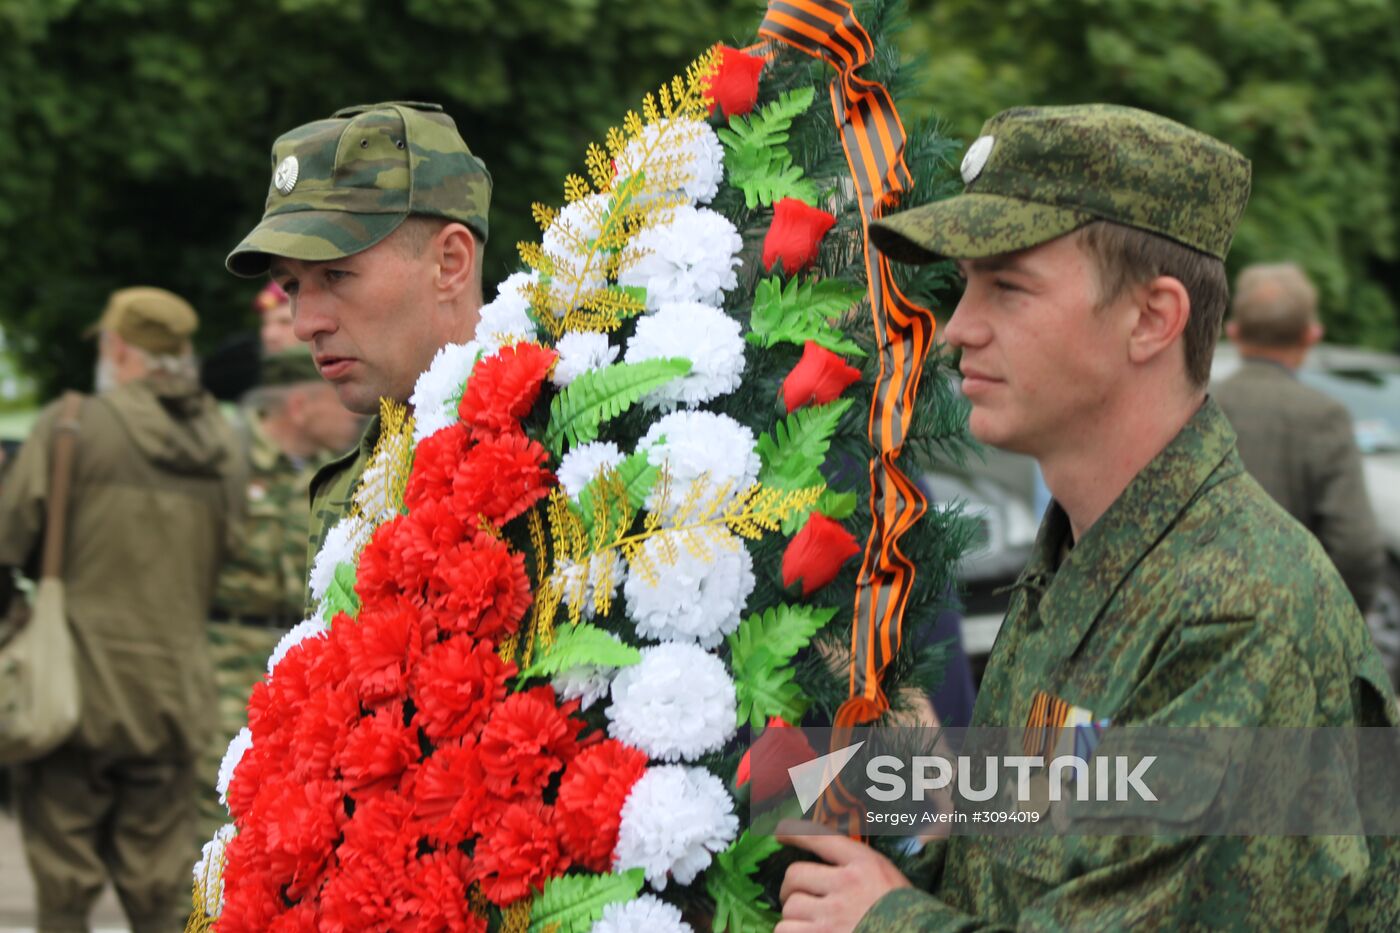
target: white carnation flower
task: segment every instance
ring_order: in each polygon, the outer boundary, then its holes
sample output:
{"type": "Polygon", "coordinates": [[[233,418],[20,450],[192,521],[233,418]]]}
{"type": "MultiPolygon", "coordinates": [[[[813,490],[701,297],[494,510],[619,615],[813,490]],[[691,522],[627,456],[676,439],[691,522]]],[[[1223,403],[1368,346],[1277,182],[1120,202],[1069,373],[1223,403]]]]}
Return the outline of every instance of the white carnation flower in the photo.
{"type": "Polygon", "coordinates": [[[538,280],[538,273],[515,273],[502,282],[494,300],[482,306],[480,310],[480,321],[476,330],[477,340],[487,355],[493,354],[506,344],[535,340],[537,335],[536,324],[529,314],[529,299],[524,290],[525,284],[538,280]]]}
{"type": "Polygon", "coordinates": [[[342,563],[355,563],[358,553],[368,539],[370,530],[367,523],[349,517],[339,520],[328,532],[326,538],[316,556],[309,574],[309,586],[313,600],[319,603],[325,598],[337,566],[342,563]]]}
{"type": "Polygon", "coordinates": [[[615,443],[595,441],[583,444],[571,450],[562,457],[556,473],[560,485],[570,497],[576,499],[586,485],[606,469],[617,467],[625,458],[615,443]]]}
{"type": "MultiPolygon", "coordinates": [[[[727,415],[703,411],[680,411],[664,416],[653,424],[639,443],[639,449],[647,449],[650,464],[668,473],[670,487],[663,512],[667,518],[673,517],[692,491],[693,484],[704,479],[708,487],[717,492],[717,487],[727,484],[728,490],[721,503],[725,503],[756,481],[761,465],[753,432],[727,415]]],[[[651,493],[646,504],[649,510],[661,508],[659,487],[651,493]]]]}
{"type": "Polygon", "coordinates": [[[561,701],[581,700],[581,709],[586,710],[608,693],[613,677],[614,669],[593,665],[581,665],[560,672],[551,679],[551,684],[561,701]]]}
{"type": "Polygon", "coordinates": [[[739,537],[720,527],[693,533],[664,532],[646,541],[642,556],[660,571],[653,579],[634,567],[628,574],[624,586],[627,611],[641,637],[663,641],[696,642],[703,648],[713,648],[738,627],[749,596],[755,585],[752,558],[739,537]]]}
{"type": "Polygon", "coordinates": [[[606,334],[589,332],[571,332],[563,335],[555,345],[559,358],[554,368],[551,380],[556,387],[565,388],[585,372],[601,369],[613,363],[617,358],[620,349],[610,343],[606,334]]]}
{"type": "Polygon", "coordinates": [[[647,394],[644,402],[650,407],[675,408],[678,404],[693,407],[734,391],[739,387],[745,364],[744,346],[739,323],[719,309],[702,304],[690,302],[663,305],[659,310],[638,320],[635,332],[628,345],[624,359],[630,363],[659,358],[686,358],[692,363],[691,371],[683,377],[671,381],[647,394]]]}
{"type": "Polygon", "coordinates": [[[203,889],[206,914],[211,917],[220,917],[224,903],[223,874],[224,854],[228,844],[236,836],[236,827],[232,824],[226,824],[217,831],[211,840],[203,845],[201,856],[193,868],[194,885],[203,889]]]}
{"type": "Polygon", "coordinates": [[[325,622],[320,617],[315,617],[304,620],[282,636],[269,657],[267,666],[267,670],[270,675],[276,666],[291,649],[306,639],[316,637],[324,637],[328,634],[325,622]]]}
{"type": "Polygon", "coordinates": [[[591,244],[602,232],[601,224],[608,211],[611,195],[599,193],[582,198],[563,207],[542,237],[541,246],[554,265],[553,281],[565,304],[573,297],[580,298],[606,285],[603,257],[593,251],[591,244]],[[574,290],[577,285],[578,291],[575,297],[574,290]]]}
{"type": "Polygon", "coordinates": [[[415,445],[438,430],[456,423],[459,417],[456,404],[482,350],[479,344],[473,341],[466,344],[448,344],[439,349],[428,368],[419,376],[409,402],[414,414],[414,439],[415,445]]]}
{"type": "Polygon", "coordinates": [[[601,917],[591,928],[590,933],[694,933],[693,927],[684,921],[678,908],[650,894],[643,894],[632,901],[611,903],[605,906],[601,917]]]}
{"type": "Polygon", "coordinates": [[[736,732],[736,687],[721,659],[692,644],[670,642],[641,649],[641,661],[618,672],[611,687],[612,702],[607,711],[610,735],[647,753],[649,758],[662,761],[691,760],[722,747],[736,732]]]}
{"type": "Polygon", "coordinates": [[[663,890],[671,877],[682,886],[691,883],[711,862],[714,854],[723,851],[734,840],[739,826],[733,803],[719,778],[705,769],[672,765],[649,768],[630,791],[621,811],[618,843],[614,851],[614,866],[619,872],[642,866],[647,880],[655,890],[663,890]]]}
{"type": "Polygon", "coordinates": [[[709,203],[717,193],[723,176],[723,147],[717,135],[707,122],[699,120],[667,120],[647,125],[640,136],[628,144],[617,160],[618,177],[626,177],[641,168],[646,174],[645,184],[648,191],[679,191],[690,201],[702,204],[709,203]]]}
{"type": "Polygon", "coordinates": [[[666,303],[697,302],[713,305],[722,304],[724,294],[738,285],[735,270],[741,263],[738,255],[743,246],[742,236],[727,218],[709,209],[685,205],[677,208],[667,222],[643,230],[632,240],[631,247],[641,252],[640,257],[619,273],[619,285],[645,288],[647,309],[654,312],[666,303]]]}
{"type": "Polygon", "coordinates": [[[588,574],[581,580],[583,564],[571,561],[565,561],[556,572],[564,603],[573,609],[577,599],[579,610],[585,619],[592,619],[595,614],[598,584],[607,576],[609,601],[615,596],[617,588],[626,577],[626,567],[621,557],[614,548],[588,556],[587,560],[588,574]]]}
{"type": "Polygon", "coordinates": [[[237,767],[243,756],[253,746],[253,738],[250,729],[244,726],[230,742],[222,759],[219,768],[216,785],[220,803],[226,806],[228,789],[237,767]]]}

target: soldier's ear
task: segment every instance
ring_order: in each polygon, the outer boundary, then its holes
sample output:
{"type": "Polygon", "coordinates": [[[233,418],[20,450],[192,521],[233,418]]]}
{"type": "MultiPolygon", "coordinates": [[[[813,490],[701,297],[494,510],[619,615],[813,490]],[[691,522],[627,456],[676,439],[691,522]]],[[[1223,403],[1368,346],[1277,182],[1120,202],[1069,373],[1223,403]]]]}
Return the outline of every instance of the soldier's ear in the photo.
{"type": "Polygon", "coordinates": [[[454,301],[471,290],[476,280],[476,269],[481,259],[480,246],[473,233],[465,226],[459,223],[449,223],[443,227],[433,239],[432,248],[437,268],[435,285],[441,301],[454,301]]]}
{"type": "Polygon", "coordinates": [[[1183,335],[1190,316],[1190,297],[1181,281],[1171,276],[1159,276],[1140,286],[1135,296],[1136,317],[1129,335],[1129,360],[1138,365],[1150,363],[1163,352],[1183,341],[1183,335]]]}

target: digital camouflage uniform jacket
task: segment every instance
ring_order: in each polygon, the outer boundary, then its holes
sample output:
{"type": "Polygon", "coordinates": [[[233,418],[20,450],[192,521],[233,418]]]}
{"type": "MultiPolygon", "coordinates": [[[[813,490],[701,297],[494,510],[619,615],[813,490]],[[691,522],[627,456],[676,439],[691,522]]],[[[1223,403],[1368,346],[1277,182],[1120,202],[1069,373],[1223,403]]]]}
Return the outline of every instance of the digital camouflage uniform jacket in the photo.
{"type": "MultiPolygon", "coordinates": [[[[205,626],[220,560],[237,539],[245,475],[236,438],[212,397],[193,385],[178,386],[151,380],[129,384],[83,402],[75,452],[64,561],[65,602],[74,637],[82,699],[80,723],[72,744],[116,758],[194,759],[213,724],[213,682],[206,646],[205,626]]],[[[26,566],[41,542],[50,478],[52,440],[59,412],[57,402],[42,412],[0,491],[0,565],[26,566]]]]}
{"type": "Polygon", "coordinates": [[[302,619],[307,567],[306,552],[310,514],[306,497],[313,469],[295,463],[268,438],[255,417],[247,421],[249,478],[247,487],[245,528],[240,547],[227,559],[220,573],[213,606],[220,614],[233,617],[256,617],[260,620],[272,620],[279,628],[290,628],[302,619]]]}
{"type": "MultiPolygon", "coordinates": [[[[380,433],[380,418],[376,415],[370,421],[357,447],[320,467],[312,478],[310,486],[310,525],[307,540],[307,567],[313,566],[315,558],[332,527],[349,513],[351,499],[361,476],[370,461],[380,433]]],[[[305,594],[305,615],[309,618],[315,610],[308,585],[305,594]]]]}
{"type": "MultiPolygon", "coordinates": [[[[1359,612],[1320,546],[1246,474],[1235,448],[1235,436],[1215,401],[1209,400],[1056,567],[1069,535],[1068,519],[1056,504],[1047,515],[990,657],[972,719],[975,726],[1024,727],[1035,691],[1042,689],[1118,726],[1395,726],[1394,696],[1359,612]]],[[[862,918],[859,933],[1029,929],[1395,929],[1400,920],[1400,840],[1357,837],[1169,837],[1049,836],[1030,838],[958,836],[931,844],[932,894],[908,887],[886,895],[862,918]]]]}

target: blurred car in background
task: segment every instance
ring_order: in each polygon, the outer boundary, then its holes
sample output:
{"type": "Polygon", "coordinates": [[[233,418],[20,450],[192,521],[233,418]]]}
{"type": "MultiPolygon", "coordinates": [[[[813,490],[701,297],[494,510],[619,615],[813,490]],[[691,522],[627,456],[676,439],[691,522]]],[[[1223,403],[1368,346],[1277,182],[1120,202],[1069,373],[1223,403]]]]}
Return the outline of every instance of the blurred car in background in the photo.
{"type": "MultiPolygon", "coordinates": [[[[1041,516],[1035,509],[1037,468],[1031,458],[984,447],[984,461],[961,468],[942,467],[921,477],[926,488],[939,503],[962,503],[965,512],[979,523],[973,548],[964,558],[959,573],[964,610],[963,641],[978,678],[1004,617],[1012,585],[1027,562],[1041,516]]],[[[1343,403],[1351,414],[1364,465],[1370,498],[1387,552],[1385,568],[1367,621],[1393,679],[1400,685],[1400,354],[1323,344],[1313,348],[1298,378],[1343,403]]],[[[1224,342],[1217,348],[1211,382],[1223,381],[1241,365],[1235,347],[1224,342]]]]}

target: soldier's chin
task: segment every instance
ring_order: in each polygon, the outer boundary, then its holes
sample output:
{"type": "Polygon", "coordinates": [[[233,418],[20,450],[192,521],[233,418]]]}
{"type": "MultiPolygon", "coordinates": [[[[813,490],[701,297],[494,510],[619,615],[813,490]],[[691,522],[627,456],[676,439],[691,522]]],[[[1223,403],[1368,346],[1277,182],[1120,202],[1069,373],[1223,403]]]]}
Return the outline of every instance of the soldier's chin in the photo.
{"type": "Polygon", "coordinates": [[[346,381],[333,384],[341,404],[348,410],[359,415],[368,416],[378,414],[380,409],[380,395],[376,389],[354,382],[346,381]]]}
{"type": "Polygon", "coordinates": [[[969,417],[969,431],[981,444],[1016,453],[1032,454],[1018,433],[1004,418],[982,406],[973,405],[969,417]]]}

